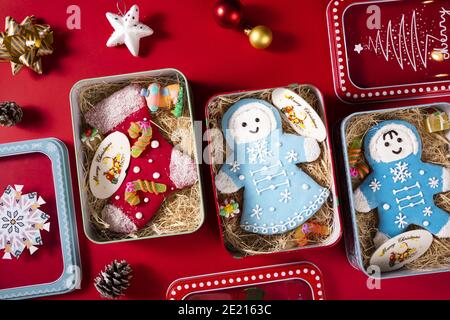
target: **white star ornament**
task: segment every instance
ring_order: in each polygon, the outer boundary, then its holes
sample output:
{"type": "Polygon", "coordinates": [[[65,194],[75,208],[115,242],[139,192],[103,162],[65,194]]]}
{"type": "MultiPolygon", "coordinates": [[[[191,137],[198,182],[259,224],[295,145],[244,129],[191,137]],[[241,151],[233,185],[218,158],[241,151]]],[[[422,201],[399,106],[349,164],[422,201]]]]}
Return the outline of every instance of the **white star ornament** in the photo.
{"type": "Polygon", "coordinates": [[[122,16],[108,12],[106,16],[111,25],[114,29],[114,31],[107,42],[107,47],[113,47],[118,45],[125,44],[133,56],[138,56],[139,53],[140,39],[149,36],[153,34],[153,30],[146,25],[139,22],[139,9],[137,5],[133,5],[129,11],[123,16],[122,16]]]}

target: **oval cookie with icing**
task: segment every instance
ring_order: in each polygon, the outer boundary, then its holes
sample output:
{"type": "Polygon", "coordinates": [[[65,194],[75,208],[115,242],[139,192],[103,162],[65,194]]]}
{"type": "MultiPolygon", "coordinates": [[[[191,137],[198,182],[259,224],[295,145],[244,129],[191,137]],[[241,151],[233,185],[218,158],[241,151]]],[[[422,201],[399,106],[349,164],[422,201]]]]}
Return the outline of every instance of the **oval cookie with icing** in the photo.
{"type": "Polygon", "coordinates": [[[299,134],[303,136],[313,138],[320,142],[324,141],[327,136],[326,128],[322,120],[317,113],[304,99],[294,92],[288,89],[282,88],[275,89],[272,94],[272,99],[273,103],[282,113],[293,129],[299,134]]]}
{"type": "Polygon", "coordinates": [[[387,241],[376,250],[370,260],[370,265],[375,265],[379,267],[382,272],[394,271],[400,269],[407,264],[417,259],[427,251],[433,242],[433,237],[431,233],[425,230],[414,230],[399,235],[387,241]]]}
{"type": "Polygon", "coordinates": [[[130,142],[125,134],[118,132],[114,132],[104,139],[98,148],[91,163],[89,181],[90,188],[94,196],[99,199],[106,199],[112,196],[119,188],[123,182],[126,176],[126,171],[130,163],[130,142]]]}

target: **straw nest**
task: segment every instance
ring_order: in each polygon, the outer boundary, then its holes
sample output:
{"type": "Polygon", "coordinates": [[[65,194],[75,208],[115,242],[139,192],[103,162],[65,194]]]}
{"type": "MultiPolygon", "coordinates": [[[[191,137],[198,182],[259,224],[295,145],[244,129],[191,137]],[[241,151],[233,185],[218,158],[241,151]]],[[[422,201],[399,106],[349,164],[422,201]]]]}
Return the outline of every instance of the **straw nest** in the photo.
{"type": "MultiPolygon", "coordinates": [[[[100,200],[94,197],[89,187],[89,168],[95,153],[83,145],[82,150],[84,181],[83,191],[87,194],[87,201],[90,213],[90,220],[100,242],[130,238],[153,237],[192,232],[196,230],[202,222],[201,201],[201,194],[198,182],[189,188],[178,191],[170,195],[164,202],[153,218],[146,226],[135,233],[126,235],[114,233],[109,230],[107,224],[102,219],[100,214],[108,200],[100,200]]],[[[100,82],[81,88],[78,99],[82,114],[87,112],[95,105],[115,92],[130,84],[137,84],[144,87],[155,81],[164,86],[175,83],[180,83],[186,93],[185,83],[175,75],[173,76],[137,77],[131,79],[109,83],[110,82],[100,82]]],[[[194,141],[193,126],[187,105],[187,98],[185,94],[184,99],[184,112],[182,117],[176,118],[168,112],[160,112],[153,114],[151,119],[153,123],[172,144],[177,145],[185,152],[194,157],[194,141]]],[[[82,115],[81,123],[81,132],[88,127],[82,115]]]]}
{"type": "MultiPolygon", "coordinates": [[[[298,245],[294,236],[295,230],[281,235],[265,236],[246,232],[239,226],[240,216],[232,218],[221,217],[222,227],[225,244],[228,250],[236,256],[244,256],[269,253],[297,249],[298,245]]],[[[273,90],[263,90],[216,97],[208,104],[208,129],[219,129],[211,131],[210,143],[211,151],[211,160],[213,164],[213,177],[217,175],[226,158],[225,149],[226,143],[221,132],[221,123],[222,117],[229,107],[240,100],[247,98],[253,98],[271,101],[271,94],[273,90]]],[[[322,153],[319,159],[310,163],[299,164],[299,167],[312,177],[321,185],[331,189],[333,181],[332,176],[332,167],[327,143],[323,141],[320,145],[322,153]]],[[[322,244],[329,238],[333,231],[334,219],[333,196],[330,195],[327,201],[315,215],[313,220],[329,227],[329,235],[315,237],[310,240],[308,247],[315,246],[322,244]]],[[[295,86],[290,88],[301,96],[323,117],[320,99],[309,86],[295,86]]],[[[219,203],[223,203],[225,199],[233,199],[239,203],[241,208],[243,203],[243,190],[237,193],[224,195],[218,192],[219,203]]],[[[295,133],[287,121],[283,117],[283,131],[287,133],[295,133]]]]}
{"type": "MultiPolygon", "coordinates": [[[[384,120],[404,120],[416,126],[421,136],[423,143],[423,147],[422,160],[427,162],[445,166],[450,168],[450,163],[449,142],[442,133],[428,133],[425,127],[425,120],[430,111],[429,108],[424,107],[420,108],[407,109],[385,112],[375,112],[356,116],[351,119],[346,129],[346,138],[349,144],[348,148],[354,139],[363,138],[370,128],[384,120]]],[[[450,266],[450,239],[439,239],[435,238],[431,247],[424,255],[406,266],[406,268],[416,270],[447,268],[450,266]]],[[[363,260],[366,267],[369,265],[369,260],[375,250],[373,242],[373,238],[377,231],[378,220],[376,210],[369,213],[357,213],[358,236],[362,250],[363,260]]],[[[435,201],[438,206],[450,213],[450,193],[443,193],[435,196],[435,201]]],[[[362,181],[355,177],[352,181],[354,190],[362,181]]],[[[419,227],[413,226],[409,230],[419,229],[419,227]]]]}

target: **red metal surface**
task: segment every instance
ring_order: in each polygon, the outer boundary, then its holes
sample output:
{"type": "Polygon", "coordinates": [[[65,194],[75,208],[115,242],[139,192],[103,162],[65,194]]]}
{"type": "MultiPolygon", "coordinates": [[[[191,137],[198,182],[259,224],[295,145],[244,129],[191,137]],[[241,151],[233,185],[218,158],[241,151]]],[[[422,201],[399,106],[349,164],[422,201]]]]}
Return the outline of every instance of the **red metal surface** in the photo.
{"type": "MultiPolygon", "coordinates": [[[[43,58],[44,76],[39,76],[26,69],[13,78],[8,63],[0,64],[0,101],[10,100],[17,101],[25,109],[25,119],[21,126],[14,128],[0,128],[0,143],[54,136],[65,142],[69,149],[82,261],[83,279],[81,289],[69,294],[55,297],[61,299],[93,299],[100,298],[92,283],[98,272],[113,259],[126,259],[134,266],[134,279],[126,298],[163,299],[169,285],[177,278],[297,261],[310,261],[318,265],[322,271],[328,299],[450,299],[449,283],[450,273],[383,281],[380,290],[371,290],[366,286],[367,279],[362,272],[355,270],[347,261],[343,241],[331,248],[235,259],[223,248],[217,222],[211,183],[207,164],[203,165],[204,180],[206,185],[207,217],[204,225],[198,232],[189,235],[108,245],[96,245],[86,238],[82,229],[69,101],[70,88],[80,79],[172,67],[181,70],[189,80],[193,90],[196,118],[204,121],[203,110],[208,98],[220,92],[272,87],[293,83],[310,83],[319,88],[324,95],[329,127],[335,129],[343,117],[353,112],[368,109],[411,105],[411,102],[381,103],[369,107],[365,105],[347,105],[339,101],[334,92],[326,16],[328,0],[278,0],[243,0],[247,16],[254,22],[268,25],[274,31],[274,41],[271,50],[261,51],[253,49],[244,35],[234,31],[220,28],[211,15],[213,0],[195,0],[135,1],[140,7],[141,19],[156,31],[154,35],[141,41],[141,57],[135,59],[125,47],[107,48],[105,43],[113,30],[105,18],[105,11],[117,12],[116,1],[104,0],[93,1],[81,0],[69,1],[31,0],[13,1],[1,0],[0,5],[0,22],[9,14],[19,20],[32,13],[42,21],[53,26],[55,33],[55,54],[43,58]],[[74,4],[79,5],[81,12],[81,30],[69,30],[66,25],[67,7],[74,4]]],[[[422,103],[449,100],[444,98],[416,101],[422,103]]],[[[338,144],[333,140],[334,153],[339,156],[338,144]]],[[[342,216],[349,214],[343,209],[342,216]]]]}
{"type": "MultiPolygon", "coordinates": [[[[173,282],[169,287],[165,298],[171,300],[182,300],[202,294],[206,297],[209,294],[230,292],[232,294],[224,294],[223,298],[228,297],[234,299],[243,299],[242,293],[234,289],[245,287],[263,287],[268,284],[274,283],[275,285],[270,287],[266,295],[280,296],[284,293],[278,292],[277,283],[282,287],[282,282],[286,282],[290,280],[300,280],[306,283],[309,288],[308,292],[304,292],[301,296],[315,300],[324,300],[325,296],[321,272],[314,264],[302,262],[257,268],[232,271],[223,273],[204,275],[188,278],[179,279],[173,282]]],[[[285,298],[291,300],[296,300],[300,297],[291,296],[285,298]]]]}
{"type": "Polygon", "coordinates": [[[412,0],[407,1],[397,0],[365,1],[353,0],[330,1],[327,14],[329,29],[330,45],[333,58],[334,79],[337,94],[345,101],[356,102],[407,99],[423,96],[438,96],[450,93],[450,56],[449,52],[450,10],[450,1],[446,0],[434,1],[412,0]]]}

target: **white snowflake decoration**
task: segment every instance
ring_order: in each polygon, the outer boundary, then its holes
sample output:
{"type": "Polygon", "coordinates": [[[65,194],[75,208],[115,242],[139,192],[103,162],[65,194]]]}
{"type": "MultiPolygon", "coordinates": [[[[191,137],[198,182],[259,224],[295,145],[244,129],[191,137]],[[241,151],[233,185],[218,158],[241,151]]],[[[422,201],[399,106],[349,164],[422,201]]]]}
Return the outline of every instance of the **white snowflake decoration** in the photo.
{"type": "Polygon", "coordinates": [[[11,259],[12,255],[18,259],[26,247],[32,255],[38,248],[36,246],[42,244],[40,231],[43,230],[49,231],[50,223],[47,222],[49,217],[46,213],[38,209],[41,205],[45,204],[45,201],[35,193],[31,193],[22,195],[23,186],[19,185],[15,185],[15,187],[8,186],[4,192],[0,199],[0,249],[4,249],[3,259],[11,259]]]}
{"type": "Polygon", "coordinates": [[[369,186],[373,192],[379,191],[381,188],[381,183],[376,179],[374,179],[369,185],[369,186]]]}
{"type": "Polygon", "coordinates": [[[433,212],[432,213],[431,207],[425,207],[422,212],[423,213],[425,217],[431,217],[433,212]]]}
{"type": "Polygon", "coordinates": [[[290,193],[288,189],[287,189],[286,189],[280,193],[281,198],[280,198],[279,202],[288,203],[291,199],[292,201],[291,192],[290,193]]]}
{"type": "Polygon", "coordinates": [[[237,161],[233,161],[230,165],[230,171],[234,173],[238,172],[240,169],[240,165],[237,161]]]}
{"type": "Polygon", "coordinates": [[[288,152],[287,153],[287,154],[285,158],[289,163],[295,162],[298,161],[298,154],[294,151],[296,150],[292,150],[288,152]]]}
{"type": "Polygon", "coordinates": [[[392,177],[394,182],[395,183],[399,181],[402,183],[406,181],[412,177],[412,175],[410,171],[409,173],[408,167],[408,163],[404,162],[400,162],[395,165],[395,168],[391,168],[390,171],[393,175],[392,177]]]}
{"type": "Polygon", "coordinates": [[[439,179],[438,179],[434,177],[430,178],[429,177],[429,181],[428,184],[430,188],[435,189],[439,187],[439,179]]]}
{"type": "Polygon", "coordinates": [[[252,212],[251,217],[255,217],[259,220],[260,220],[263,213],[262,210],[263,212],[262,208],[258,205],[256,205],[256,207],[252,209],[252,212]]]}
{"type": "Polygon", "coordinates": [[[403,229],[408,225],[408,222],[406,220],[407,217],[401,213],[399,213],[399,214],[396,218],[395,224],[399,225],[398,226],[398,228],[403,229]]]}
{"type": "Polygon", "coordinates": [[[270,157],[272,157],[272,151],[268,149],[267,142],[266,140],[261,140],[251,145],[253,146],[247,148],[247,151],[249,155],[249,162],[252,164],[259,163],[263,163],[269,160],[270,157]]]}

